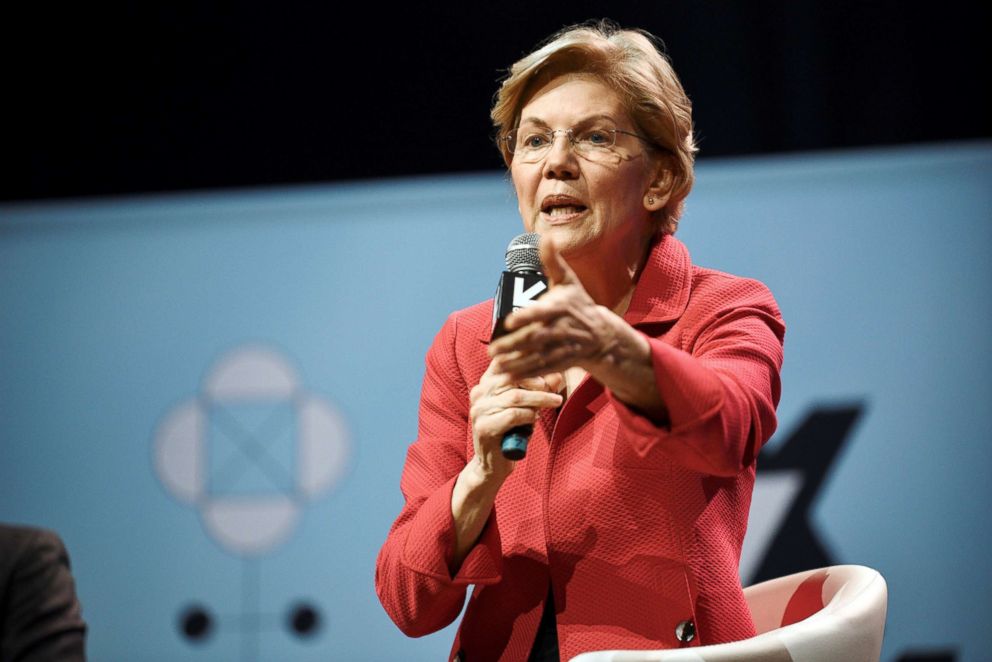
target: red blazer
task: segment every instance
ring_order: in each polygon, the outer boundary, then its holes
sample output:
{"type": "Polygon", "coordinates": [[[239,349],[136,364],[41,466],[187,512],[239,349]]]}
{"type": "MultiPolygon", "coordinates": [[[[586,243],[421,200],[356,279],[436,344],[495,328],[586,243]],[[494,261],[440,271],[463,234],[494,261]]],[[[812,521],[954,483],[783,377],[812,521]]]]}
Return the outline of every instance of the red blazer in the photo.
{"type": "Polygon", "coordinates": [[[667,648],[725,642],[754,636],[754,629],[739,581],[738,563],[748,515],[758,452],[775,430],[784,325],[773,297],[762,283],[693,266],[683,243],[668,235],[653,247],[624,319],[650,339],[658,388],[670,413],[670,424],[660,427],[626,407],[594,379],[587,376],[558,411],[541,412],[525,457],[502,487],[482,536],[454,577],[448,572],[454,537],[450,500],[455,479],[474,451],[469,420],[469,391],[487,367],[492,304],[488,302],[451,314],[427,354],[417,439],[409,448],[400,486],[407,501],[380,551],[376,568],[376,591],[389,616],[408,636],[422,636],[447,626],[461,613],[468,585],[475,586],[450,655],[469,662],[526,659],[535,636],[550,582],[553,591],[561,659],[591,650],[667,648]]]}

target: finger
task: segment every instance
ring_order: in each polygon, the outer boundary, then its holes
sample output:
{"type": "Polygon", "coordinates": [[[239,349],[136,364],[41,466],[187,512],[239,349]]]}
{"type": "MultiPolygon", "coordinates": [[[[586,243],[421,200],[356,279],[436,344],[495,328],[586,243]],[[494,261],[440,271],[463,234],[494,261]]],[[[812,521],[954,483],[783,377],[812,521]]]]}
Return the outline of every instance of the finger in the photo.
{"type": "Polygon", "coordinates": [[[567,310],[568,299],[562,299],[549,292],[544,299],[526,307],[519,309],[508,315],[504,322],[505,328],[510,332],[536,322],[550,322],[562,316],[567,310]]]}
{"type": "Polygon", "coordinates": [[[562,396],[557,393],[553,393],[541,390],[515,389],[494,396],[490,405],[496,409],[508,409],[523,408],[534,409],[559,407],[562,402],[562,396]]]}
{"type": "MultiPolygon", "coordinates": [[[[489,350],[490,356],[515,350],[527,350],[534,351],[551,344],[578,341],[587,336],[590,323],[583,311],[572,311],[565,305],[556,305],[547,308],[543,307],[539,310],[523,310],[513,314],[521,316],[514,320],[514,325],[519,327],[490,343],[489,350]]],[[[508,319],[507,328],[511,326],[508,319]]]]}
{"type": "Polygon", "coordinates": [[[480,378],[479,383],[470,390],[470,402],[474,403],[497,392],[507,390],[513,387],[516,381],[510,378],[506,373],[499,371],[497,363],[494,360],[480,378]]]}
{"type": "Polygon", "coordinates": [[[514,383],[519,383],[524,380],[538,377],[550,371],[547,366],[541,352],[523,351],[513,351],[496,356],[492,362],[497,365],[496,369],[510,381],[514,383]]]}
{"type": "Polygon", "coordinates": [[[479,421],[484,418],[489,418],[500,415],[505,411],[527,410],[533,412],[539,409],[559,407],[563,401],[561,394],[521,389],[514,390],[494,395],[476,402],[471,409],[471,416],[473,421],[479,421]]]}
{"type": "Polygon", "coordinates": [[[558,366],[546,365],[536,365],[531,362],[521,361],[510,364],[506,368],[507,373],[512,379],[520,381],[542,376],[551,372],[561,371],[567,369],[567,365],[558,366]]]}
{"type": "Polygon", "coordinates": [[[530,390],[542,391],[552,393],[557,393],[561,390],[559,382],[564,383],[560,373],[552,373],[548,374],[533,377],[524,379],[518,382],[518,387],[530,390]]]}
{"type": "Polygon", "coordinates": [[[537,420],[537,410],[528,408],[502,409],[481,419],[476,419],[474,426],[476,430],[483,438],[487,437],[495,440],[501,438],[503,434],[510,429],[521,425],[532,424],[537,420]]]}
{"type": "Polygon", "coordinates": [[[512,387],[515,382],[508,377],[501,369],[497,361],[492,361],[484,374],[480,377],[479,386],[483,388],[487,393],[502,388],[512,387]]]}
{"type": "Polygon", "coordinates": [[[531,351],[537,349],[543,344],[551,340],[548,327],[544,323],[536,322],[515,330],[509,334],[491,342],[488,350],[491,357],[514,351],[531,351]]]}
{"type": "Polygon", "coordinates": [[[564,343],[540,352],[515,352],[499,356],[496,360],[501,373],[506,374],[508,379],[516,383],[528,379],[557,372],[562,372],[571,367],[579,365],[583,359],[581,347],[578,343],[564,343]]]}
{"type": "Polygon", "coordinates": [[[499,359],[500,369],[510,379],[516,382],[532,379],[557,370],[556,366],[549,364],[541,353],[516,353],[499,359]]]}
{"type": "MultiPolygon", "coordinates": [[[[587,358],[590,354],[589,350],[598,339],[589,329],[575,326],[572,321],[565,318],[559,318],[555,323],[549,324],[536,323],[493,342],[489,348],[489,354],[494,359],[516,358],[516,355],[540,355],[547,359],[549,351],[556,348],[567,348],[576,356],[587,358]]],[[[505,372],[503,362],[497,362],[496,371],[505,372]]]]}
{"type": "Polygon", "coordinates": [[[556,393],[560,393],[564,390],[566,383],[563,372],[551,372],[541,376],[544,381],[549,391],[556,393]]]}

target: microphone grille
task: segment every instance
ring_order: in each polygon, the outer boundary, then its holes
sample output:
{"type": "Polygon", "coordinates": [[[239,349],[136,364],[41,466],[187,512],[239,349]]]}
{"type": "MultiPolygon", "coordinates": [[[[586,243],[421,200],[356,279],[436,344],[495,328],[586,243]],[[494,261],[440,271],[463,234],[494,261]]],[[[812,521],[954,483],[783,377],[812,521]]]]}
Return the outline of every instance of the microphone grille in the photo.
{"type": "Polygon", "coordinates": [[[524,233],[514,238],[507,247],[505,258],[507,270],[511,272],[524,272],[528,271],[537,272],[543,271],[539,253],[539,246],[540,236],[536,233],[524,233]]]}

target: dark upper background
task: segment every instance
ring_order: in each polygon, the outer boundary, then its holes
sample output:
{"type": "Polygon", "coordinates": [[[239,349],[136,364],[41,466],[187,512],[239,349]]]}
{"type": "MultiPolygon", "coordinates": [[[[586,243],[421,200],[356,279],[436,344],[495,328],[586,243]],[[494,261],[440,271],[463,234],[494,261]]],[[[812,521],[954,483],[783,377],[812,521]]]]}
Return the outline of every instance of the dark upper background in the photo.
{"type": "Polygon", "coordinates": [[[503,71],[544,37],[566,24],[607,16],[626,26],[644,27],[662,38],[694,104],[702,158],[990,137],[988,22],[981,4],[954,0],[935,3],[788,0],[744,2],[723,1],[520,3],[443,2],[395,9],[384,3],[243,2],[8,3],[0,12],[3,82],[0,199],[11,200],[262,185],[500,169],[503,165],[490,139],[489,105],[503,71]]]}

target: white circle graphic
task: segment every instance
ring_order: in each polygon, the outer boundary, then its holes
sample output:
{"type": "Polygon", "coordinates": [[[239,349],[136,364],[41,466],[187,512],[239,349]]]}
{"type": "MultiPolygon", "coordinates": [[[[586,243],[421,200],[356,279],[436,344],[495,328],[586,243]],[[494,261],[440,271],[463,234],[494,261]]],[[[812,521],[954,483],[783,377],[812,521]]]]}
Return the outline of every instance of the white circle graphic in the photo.
{"type": "Polygon", "coordinates": [[[262,556],[284,542],[294,531],[306,503],[334,487],[344,475],[350,452],[349,434],[343,418],[327,400],[303,389],[297,371],[281,352],[261,345],[242,345],[230,351],[213,364],[203,378],[199,396],[182,401],[166,414],[155,433],[153,453],[156,472],[163,485],[177,500],[195,506],[207,533],[226,550],[240,556],[262,556]]]}

